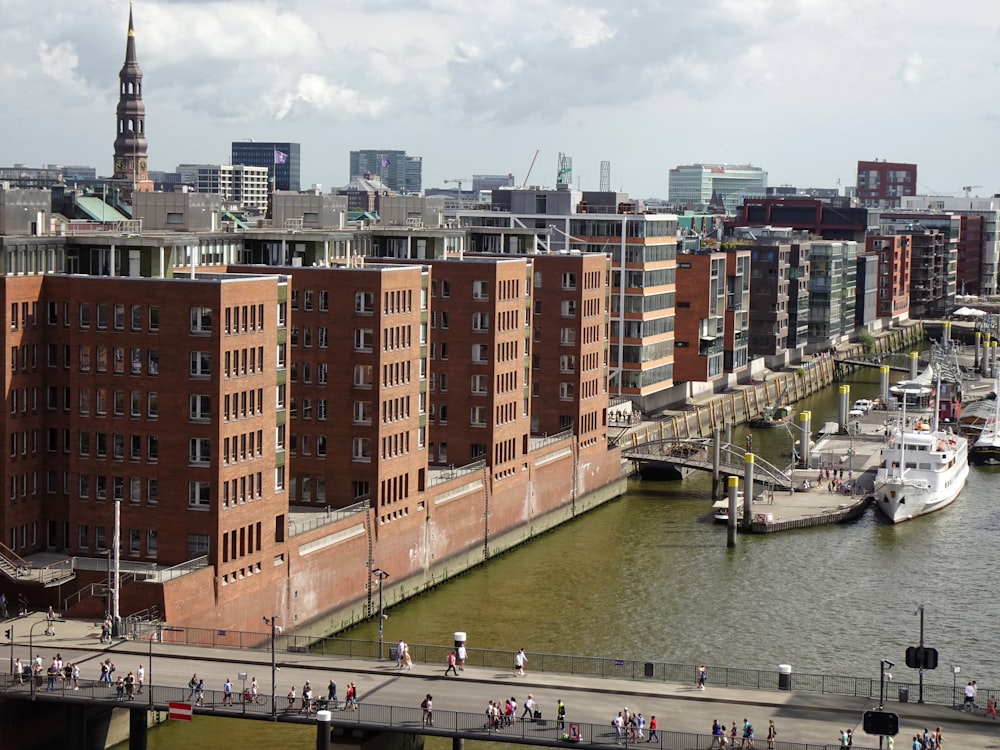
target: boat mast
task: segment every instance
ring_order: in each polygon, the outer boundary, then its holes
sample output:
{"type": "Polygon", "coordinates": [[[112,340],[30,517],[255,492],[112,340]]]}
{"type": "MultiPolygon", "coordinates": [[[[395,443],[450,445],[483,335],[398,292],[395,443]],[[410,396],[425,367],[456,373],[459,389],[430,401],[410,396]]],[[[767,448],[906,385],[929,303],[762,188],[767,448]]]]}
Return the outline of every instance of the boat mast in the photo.
{"type": "Polygon", "coordinates": [[[935,368],[935,391],[934,408],[933,429],[933,433],[937,433],[939,429],[939,424],[941,400],[941,382],[940,369],[935,368]]]}

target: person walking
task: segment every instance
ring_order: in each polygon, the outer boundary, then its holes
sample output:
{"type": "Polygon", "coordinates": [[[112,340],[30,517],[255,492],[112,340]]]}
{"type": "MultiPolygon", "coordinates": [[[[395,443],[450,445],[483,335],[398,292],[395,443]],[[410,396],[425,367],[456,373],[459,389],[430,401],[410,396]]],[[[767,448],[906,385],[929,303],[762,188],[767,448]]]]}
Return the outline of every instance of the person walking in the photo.
{"type": "Polygon", "coordinates": [[[649,736],[646,742],[653,742],[654,740],[659,743],[658,724],[657,719],[655,715],[650,716],[649,731],[649,736]]]}
{"type": "Polygon", "coordinates": [[[624,720],[622,712],[618,712],[617,716],[613,718],[612,723],[615,734],[615,743],[620,745],[623,737],[623,730],[624,720]]]}
{"type": "Polygon", "coordinates": [[[330,678],[328,685],[328,693],[327,700],[331,709],[335,710],[337,705],[338,698],[337,697],[337,685],[334,678],[330,678]]]}
{"type": "Polygon", "coordinates": [[[133,672],[129,671],[125,678],[125,684],[126,696],[128,700],[133,700],[135,692],[135,677],[133,672]]]}
{"type": "Polygon", "coordinates": [[[403,652],[403,664],[406,670],[412,670],[412,661],[410,649],[408,644],[404,643],[403,652]]]}
{"type": "Polygon", "coordinates": [[[697,685],[698,689],[704,691],[706,686],[707,678],[707,670],[705,664],[700,664],[697,669],[697,685]]]}
{"type": "MultiPolygon", "coordinates": [[[[188,682],[189,692],[187,699],[189,701],[195,697],[196,691],[198,683],[197,673],[194,673],[188,682]]],[[[103,675],[103,669],[102,671],[102,677],[103,675]]]]}
{"type": "Polygon", "coordinates": [[[143,664],[139,664],[136,674],[136,682],[138,687],[137,694],[141,694],[143,692],[143,688],[145,679],[145,672],[143,664]]]}
{"type": "Polygon", "coordinates": [[[422,726],[433,726],[433,701],[432,696],[429,692],[421,703],[422,715],[422,726]]]}
{"type": "Polygon", "coordinates": [[[532,694],[528,694],[524,703],[524,708],[521,718],[522,722],[527,717],[529,721],[533,720],[533,713],[536,705],[534,700],[532,694]]]}
{"type": "Polygon", "coordinates": [[[397,643],[396,650],[396,665],[397,669],[402,669],[403,665],[403,657],[405,650],[405,643],[401,637],[397,643]]]}
{"type": "Polygon", "coordinates": [[[844,748],[848,747],[848,743],[849,739],[848,735],[847,730],[842,730],[840,737],[840,745],[844,748]]]}
{"type": "Polygon", "coordinates": [[[967,710],[971,713],[974,709],[975,692],[976,692],[972,682],[970,680],[967,684],[964,690],[964,701],[963,710],[967,710]]]}
{"type": "Polygon", "coordinates": [[[525,676],[524,666],[527,662],[527,658],[524,650],[522,647],[516,654],[514,659],[515,669],[515,675],[523,677],[525,676]]]}
{"type": "Polygon", "coordinates": [[[777,732],[773,718],[769,722],[767,736],[767,744],[768,750],[774,750],[775,746],[775,741],[777,736],[777,732]]]}
{"type": "Polygon", "coordinates": [[[447,661],[447,667],[445,671],[444,676],[448,676],[450,672],[453,672],[455,676],[459,676],[456,667],[456,662],[457,660],[455,651],[451,651],[448,656],[447,661]]]}
{"type": "Polygon", "coordinates": [[[464,666],[467,656],[467,651],[464,642],[457,647],[457,656],[458,668],[460,671],[464,671],[464,666]]]}
{"type": "Polygon", "coordinates": [[[642,741],[644,737],[645,719],[640,711],[636,717],[636,741],[642,741]]]}
{"type": "Polygon", "coordinates": [[[711,733],[713,738],[709,750],[713,750],[717,747],[720,748],[724,747],[725,741],[725,725],[720,725],[717,719],[713,721],[711,733]]]}
{"type": "Polygon", "coordinates": [[[204,706],[204,694],[205,688],[203,679],[199,679],[198,683],[195,689],[196,699],[196,706],[204,706]]]}
{"type": "Polygon", "coordinates": [[[224,683],[224,698],[223,705],[233,706],[233,686],[231,681],[228,675],[224,683]]]}
{"type": "Polygon", "coordinates": [[[557,705],[557,709],[556,728],[560,730],[564,729],[564,725],[566,713],[566,707],[563,701],[560,699],[557,705]]]}

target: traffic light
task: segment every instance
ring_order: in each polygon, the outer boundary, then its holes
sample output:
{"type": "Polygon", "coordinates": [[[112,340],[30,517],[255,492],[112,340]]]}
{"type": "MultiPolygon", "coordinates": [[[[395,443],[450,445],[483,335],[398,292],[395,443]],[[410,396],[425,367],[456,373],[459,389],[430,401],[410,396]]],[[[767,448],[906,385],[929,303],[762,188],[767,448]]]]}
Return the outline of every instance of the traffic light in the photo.
{"type": "Polygon", "coordinates": [[[5,638],[9,640],[11,639],[11,629],[6,629],[5,632],[5,638]]]}
{"type": "Polygon", "coordinates": [[[863,729],[868,734],[888,736],[894,736],[898,734],[899,730],[899,718],[897,714],[889,712],[870,710],[863,713],[863,729]]]}

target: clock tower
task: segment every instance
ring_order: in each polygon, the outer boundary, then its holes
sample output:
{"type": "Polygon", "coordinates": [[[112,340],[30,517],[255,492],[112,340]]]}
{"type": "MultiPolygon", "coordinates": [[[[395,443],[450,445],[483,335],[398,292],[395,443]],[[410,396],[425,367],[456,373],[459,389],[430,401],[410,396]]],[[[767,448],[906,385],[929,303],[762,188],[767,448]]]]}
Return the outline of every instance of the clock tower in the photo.
{"type": "Polygon", "coordinates": [[[145,110],[142,98],[142,73],[137,60],[132,8],[130,3],[127,42],[125,60],[119,74],[120,88],[116,115],[117,129],[114,145],[114,181],[125,184],[126,191],[152,192],[154,186],[148,175],[147,160],[147,143],[145,135],[145,110]]]}

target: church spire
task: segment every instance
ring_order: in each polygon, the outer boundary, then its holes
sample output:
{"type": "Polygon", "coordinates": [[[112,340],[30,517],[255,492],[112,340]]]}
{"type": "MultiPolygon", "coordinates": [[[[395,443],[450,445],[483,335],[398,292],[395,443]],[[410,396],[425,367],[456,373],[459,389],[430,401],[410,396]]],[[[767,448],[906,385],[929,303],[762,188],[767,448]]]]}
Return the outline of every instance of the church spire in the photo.
{"type": "Polygon", "coordinates": [[[137,59],[132,1],[130,1],[127,41],[125,59],[119,75],[120,86],[117,110],[117,125],[114,146],[114,179],[132,184],[132,190],[147,191],[153,190],[148,177],[147,160],[147,142],[145,136],[145,110],[142,98],[142,73],[137,59]]]}

